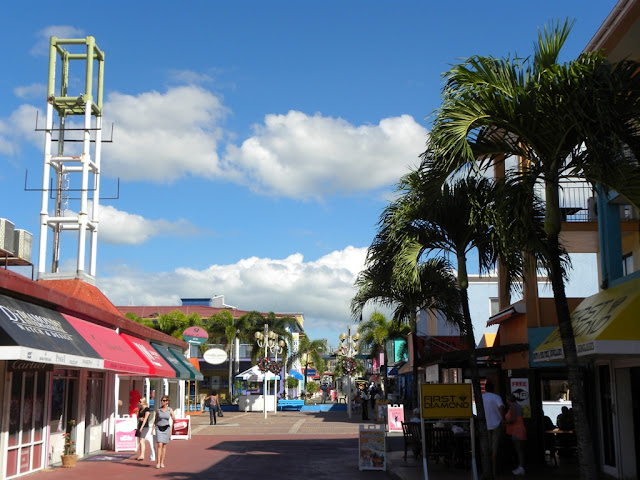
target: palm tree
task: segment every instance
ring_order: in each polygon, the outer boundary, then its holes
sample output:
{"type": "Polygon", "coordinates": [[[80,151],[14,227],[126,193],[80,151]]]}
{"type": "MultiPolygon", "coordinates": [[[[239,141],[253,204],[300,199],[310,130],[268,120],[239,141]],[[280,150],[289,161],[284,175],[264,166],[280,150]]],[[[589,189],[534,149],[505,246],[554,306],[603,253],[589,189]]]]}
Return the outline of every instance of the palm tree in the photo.
{"type": "Polygon", "coordinates": [[[182,335],[185,329],[191,326],[204,326],[204,322],[198,313],[194,313],[187,315],[177,309],[169,313],[159,316],[156,329],[164,333],[177,338],[182,339],[182,335]]]}
{"type": "Polygon", "coordinates": [[[461,320],[458,324],[463,341],[469,350],[469,364],[473,389],[477,407],[478,425],[481,442],[481,455],[484,471],[492,472],[490,451],[485,421],[479,370],[475,350],[476,344],[468,298],[468,276],[467,257],[473,249],[477,254],[479,273],[488,272],[494,267],[498,258],[502,259],[509,280],[522,277],[522,264],[521,247],[525,240],[535,243],[537,228],[535,218],[539,213],[535,208],[538,204],[529,196],[525,197],[530,208],[520,213],[520,217],[513,217],[503,204],[512,205],[514,196],[522,197],[523,191],[503,182],[494,182],[486,178],[462,177],[445,184],[437,173],[421,170],[411,172],[402,179],[398,189],[402,194],[388,207],[378,237],[392,239],[400,247],[394,253],[400,269],[406,278],[416,278],[424,257],[443,254],[456,258],[457,300],[453,305],[461,311],[461,320]],[[511,231],[520,221],[530,228],[517,228],[518,235],[505,235],[503,231],[511,231]],[[500,217],[497,212],[506,213],[500,217]]]}
{"type": "Polygon", "coordinates": [[[526,162],[520,171],[507,173],[531,186],[540,181],[544,187],[546,209],[544,220],[546,265],[554,294],[555,307],[574,401],[581,478],[596,479],[597,473],[572,325],[566,297],[559,235],[561,230],[560,181],[567,177],[577,177],[620,193],[636,206],[640,204],[640,170],[624,152],[625,144],[638,154],[639,134],[636,121],[639,115],[640,81],[637,63],[628,61],[609,66],[600,53],[583,53],[573,62],[558,64],[560,51],[570,32],[573,23],[565,22],[539,33],[533,57],[528,59],[473,56],[447,72],[442,105],[436,115],[430,138],[430,153],[425,158],[430,167],[443,171],[445,175],[471,163],[483,168],[510,156],[519,156],[526,162]]]}
{"type": "Polygon", "coordinates": [[[410,331],[410,326],[392,321],[388,321],[382,312],[374,311],[367,322],[361,323],[358,328],[360,335],[360,348],[364,348],[369,347],[373,353],[381,349],[383,356],[383,360],[381,368],[385,393],[389,393],[387,373],[387,363],[386,347],[387,341],[402,338],[406,338],[410,331]]]}
{"type": "Polygon", "coordinates": [[[305,384],[302,388],[306,390],[306,381],[309,367],[312,363],[318,371],[323,371],[325,367],[324,359],[321,356],[327,351],[327,343],[323,340],[311,340],[305,335],[300,335],[298,352],[292,354],[287,361],[287,370],[296,360],[300,360],[304,362],[304,380],[305,384]]]}
{"type": "Polygon", "coordinates": [[[234,360],[233,349],[236,338],[248,338],[247,332],[253,331],[253,321],[252,317],[246,314],[236,318],[229,310],[224,310],[210,317],[207,327],[210,337],[212,337],[216,343],[219,342],[226,346],[228,358],[228,387],[229,399],[232,399],[233,393],[233,381],[234,376],[233,366],[234,360]]]}
{"type": "Polygon", "coordinates": [[[360,319],[366,304],[373,303],[393,308],[393,323],[408,323],[412,337],[412,346],[414,354],[412,384],[412,405],[418,405],[418,356],[417,333],[417,311],[433,309],[446,312],[446,317],[455,321],[458,317],[458,297],[454,278],[451,274],[448,262],[443,259],[431,259],[419,265],[416,279],[403,274],[397,264],[398,259],[394,252],[400,251],[400,246],[379,232],[369,250],[366,267],[358,276],[355,283],[358,290],[351,302],[352,317],[360,319]]]}

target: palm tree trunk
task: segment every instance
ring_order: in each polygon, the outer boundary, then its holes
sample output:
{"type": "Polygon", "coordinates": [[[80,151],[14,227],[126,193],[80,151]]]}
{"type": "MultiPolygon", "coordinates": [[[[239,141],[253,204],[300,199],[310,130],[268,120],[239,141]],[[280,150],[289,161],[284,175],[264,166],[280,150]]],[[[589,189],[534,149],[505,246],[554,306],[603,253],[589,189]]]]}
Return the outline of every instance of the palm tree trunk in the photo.
{"type": "Polygon", "coordinates": [[[419,406],[418,388],[419,379],[418,376],[418,349],[417,330],[417,326],[416,313],[412,312],[410,319],[410,324],[412,335],[413,362],[412,369],[412,408],[415,408],[419,406]]]}
{"type": "MultiPolygon", "coordinates": [[[[483,478],[488,479],[493,478],[493,472],[491,448],[489,440],[485,414],[480,375],[477,359],[472,321],[469,308],[468,293],[466,288],[460,288],[460,296],[463,313],[463,319],[465,327],[464,337],[469,349],[469,365],[471,373],[471,381],[476,407],[477,421],[476,425],[478,429],[480,444],[480,455],[483,474],[483,478]]],[[[466,279],[466,265],[461,269],[466,279]]]]}
{"type": "Polygon", "coordinates": [[[561,271],[559,242],[558,235],[547,235],[547,242],[551,266],[551,278],[559,330],[568,371],[568,378],[571,390],[571,397],[575,423],[580,478],[584,480],[596,480],[598,476],[591,433],[587,413],[585,392],[581,377],[578,361],[574,334],[561,271]]]}

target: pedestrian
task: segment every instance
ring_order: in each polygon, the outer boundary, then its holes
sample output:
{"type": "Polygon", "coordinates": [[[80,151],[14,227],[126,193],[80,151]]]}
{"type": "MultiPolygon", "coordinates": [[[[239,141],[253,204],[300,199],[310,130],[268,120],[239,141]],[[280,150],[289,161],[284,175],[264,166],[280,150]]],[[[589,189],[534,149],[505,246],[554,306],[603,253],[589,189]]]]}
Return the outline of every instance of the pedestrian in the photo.
{"type": "Polygon", "coordinates": [[[527,437],[526,430],[523,419],[523,412],[522,407],[518,404],[514,394],[509,394],[507,397],[508,410],[505,416],[506,433],[511,436],[518,459],[518,467],[511,472],[515,475],[525,475],[524,462],[524,443],[527,437]]]}
{"type": "Polygon", "coordinates": [[[155,454],[153,438],[150,436],[151,412],[146,398],[142,397],[139,401],[138,413],[137,417],[138,421],[136,433],[139,455],[136,459],[140,461],[144,460],[146,443],[148,440],[150,447],[150,460],[155,462],[155,454]]]}
{"type": "Polygon", "coordinates": [[[499,396],[494,392],[495,387],[492,381],[488,380],[485,385],[485,391],[487,392],[482,395],[487,427],[492,454],[493,477],[497,477],[497,459],[498,451],[502,437],[502,425],[504,422],[504,404],[499,396]]]}
{"type": "Polygon", "coordinates": [[[368,404],[369,396],[365,387],[362,391],[361,397],[362,405],[362,420],[364,421],[368,421],[369,420],[368,413],[368,404]]]}
{"type": "Polygon", "coordinates": [[[371,407],[375,412],[375,396],[377,392],[376,385],[372,382],[370,383],[368,395],[370,400],[371,407]]]}
{"type": "Polygon", "coordinates": [[[321,403],[324,404],[326,403],[328,391],[328,385],[325,383],[323,383],[321,387],[322,394],[321,403]]]}
{"type": "Polygon", "coordinates": [[[175,420],[174,412],[169,405],[170,398],[164,394],[161,399],[161,407],[157,410],[153,429],[156,437],[157,462],[156,469],[163,468],[165,467],[164,462],[166,454],[166,449],[171,437],[171,421],[175,420]]]}
{"type": "Polygon", "coordinates": [[[211,395],[205,400],[205,404],[208,400],[209,405],[210,425],[217,425],[216,415],[219,405],[217,390],[212,390],[211,395]]]}

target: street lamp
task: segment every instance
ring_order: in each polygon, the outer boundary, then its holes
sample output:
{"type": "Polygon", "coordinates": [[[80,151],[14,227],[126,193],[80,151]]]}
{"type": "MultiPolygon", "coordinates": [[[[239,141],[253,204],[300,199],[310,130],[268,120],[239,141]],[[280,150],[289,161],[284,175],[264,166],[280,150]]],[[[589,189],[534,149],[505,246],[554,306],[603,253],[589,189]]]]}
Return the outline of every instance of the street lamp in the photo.
{"type": "MultiPolygon", "coordinates": [[[[264,333],[259,331],[255,332],[255,338],[260,348],[264,348],[265,352],[265,358],[269,358],[269,352],[274,353],[276,364],[278,354],[282,352],[285,344],[284,340],[278,340],[278,335],[274,332],[268,330],[268,324],[265,323],[264,328],[264,333]]],[[[267,372],[264,372],[263,401],[264,418],[267,419],[267,406],[266,402],[267,392],[267,372]]],[[[274,379],[274,414],[277,410],[277,378],[274,379]]],[[[273,371],[275,377],[277,377],[276,373],[273,371]]]]}
{"type": "MultiPolygon", "coordinates": [[[[357,343],[360,337],[359,332],[351,336],[351,328],[349,325],[347,334],[342,333],[339,338],[340,340],[340,345],[337,352],[347,357],[354,357],[357,351],[357,343]]],[[[347,403],[348,417],[350,420],[352,415],[351,400],[351,372],[348,372],[348,396],[347,403]]]]}

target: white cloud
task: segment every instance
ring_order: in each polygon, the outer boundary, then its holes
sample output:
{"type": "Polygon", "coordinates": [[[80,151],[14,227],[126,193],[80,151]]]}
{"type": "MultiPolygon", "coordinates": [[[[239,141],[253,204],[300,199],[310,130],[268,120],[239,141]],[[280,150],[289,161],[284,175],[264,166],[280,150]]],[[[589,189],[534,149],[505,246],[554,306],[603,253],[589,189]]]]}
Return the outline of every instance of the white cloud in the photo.
{"type": "Polygon", "coordinates": [[[395,183],[412,166],[419,164],[418,155],[423,151],[427,138],[427,130],[408,115],[383,119],[376,125],[355,126],[340,118],[323,117],[319,114],[312,116],[294,110],[284,115],[266,115],[264,125],[254,126],[254,136],[244,141],[240,147],[229,146],[224,159],[227,168],[238,171],[247,185],[259,192],[295,198],[318,198],[327,194],[359,192],[377,188],[395,183]]]}
{"type": "Polygon", "coordinates": [[[75,38],[81,38],[85,37],[84,30],[65,25],[53,25],[45,28],[36,33],[39,39],[30,51],[31,55],[38,56],[48,56],[49,54],[50,37],[53,36],[64,39],[75,38]]]}
{"type": "Polygon", "coordinates": [[[169,221],[164,219],[150,220],[138,215],[121,211],[111,206],[100,206],[99,215],[100,222],[99,237],[101,242],[117,245],[139,245],[156,236],[188,236],[201,233],[200,228],[183,218],[176,221],[169,221]]]}
{"type": "Polygon", "coordinates": [[[12,131],[7,123],[0,120],[0,153],[10,155],[14,154],[18,150],[18,145],[13,141],[11,133],[12,131]]]}
{"type": "Polygon", "coordinates": [[[111,93],[104,105],[105,117],[103,128],[109,128],[114,121],[114,142],[104,146],[103,173],[126,180],[143,180],[168,183],[187,175],[210,178],[221,174],[216,148],[223,135],[219,124],[227,112],[220,99],[207,90],[194,86],[182,86],[168,89],[167,93],[147,92],[135,96],[118,93],[111,93]]]}
{"type": "Polygon", "coordinates": [[[28,85],[23,86],[15,87],[13,91],[15,95],[19,98],[26,99],[41,99],[44,105],[47,89],[46,85],[41,83],[33,83],[28,85]]]}
{"type": "Polygon", "coordinates": [[[153,273],[137,271],[121,265],[111,267],[113,271],[111,276],[101,275],[98,279],[98,286],[115,305],[180,305],[180,297],[211,297],[215,294],[224,294],[226,303],[234,305],[243,310],[273,311],[283,313],[305,313],[305,327],[316,336],[338,336],[350,319],[350,302],[355,292],[354,282],[358,273],[362,270],[366,254],[366,248],[350,247],[333,252],[317,260],[305,262],[302,254],[294,254],[282,259],[275,259],[251,257],[230,265],[212,265],[203,270],[179,268],[172,272],[153,273]]]}

